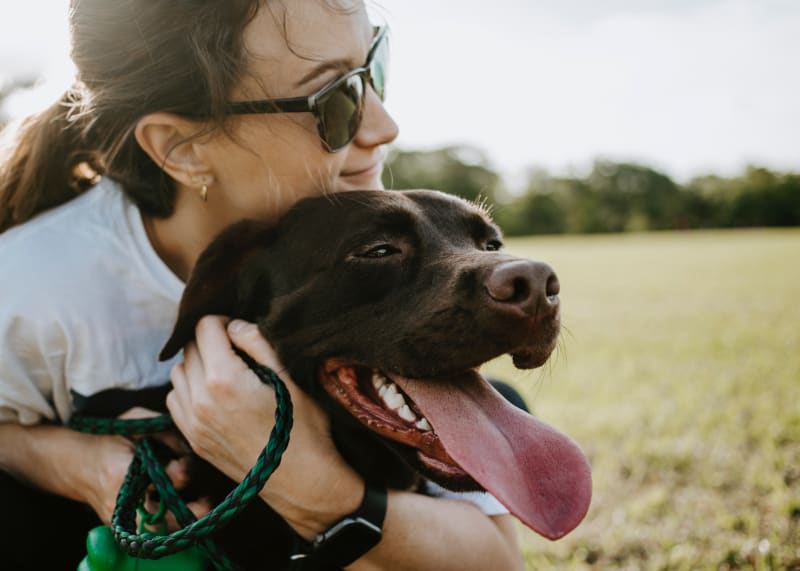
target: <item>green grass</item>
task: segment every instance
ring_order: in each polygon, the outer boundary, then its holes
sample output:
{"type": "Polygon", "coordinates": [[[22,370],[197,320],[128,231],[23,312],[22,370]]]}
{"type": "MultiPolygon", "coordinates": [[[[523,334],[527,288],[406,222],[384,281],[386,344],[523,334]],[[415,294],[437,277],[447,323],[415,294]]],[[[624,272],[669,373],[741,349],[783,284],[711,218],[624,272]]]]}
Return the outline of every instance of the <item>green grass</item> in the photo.
{"type": "Polygon", "coordinates": [[[742,230],[732,231],[518,239],[508,241],[508,251],[551,263],[560,275],[565,329],[560,348],[543,370],[519,373],[505,357],[488,365],[485,370],[512,380],[532,404],[536,414],[579,441],[593,466],[594,494],[588,517],[572,534],[557,542],[549,542],[524,529],[522,534],[528,569],[800,570],[800,230],[742,230]]]}

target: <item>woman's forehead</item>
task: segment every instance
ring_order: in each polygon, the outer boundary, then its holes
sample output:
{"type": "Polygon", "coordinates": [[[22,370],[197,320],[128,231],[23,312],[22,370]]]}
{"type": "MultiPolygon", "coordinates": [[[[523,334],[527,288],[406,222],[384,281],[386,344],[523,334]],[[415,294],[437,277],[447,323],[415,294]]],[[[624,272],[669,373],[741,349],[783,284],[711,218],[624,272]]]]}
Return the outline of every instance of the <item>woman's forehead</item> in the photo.
{"type": "Polygon", "coordinates": [[[372,30],[362,0],[292,0],[288,2],[265,2],[247,27],[244,36],[247,71],[238,90],[241,95],[251,97],[283,97],[308,94],[350,69],[363,65],[373,37],[372,30]],[[313,74],[318,69],[321,73],[313,74]]]}

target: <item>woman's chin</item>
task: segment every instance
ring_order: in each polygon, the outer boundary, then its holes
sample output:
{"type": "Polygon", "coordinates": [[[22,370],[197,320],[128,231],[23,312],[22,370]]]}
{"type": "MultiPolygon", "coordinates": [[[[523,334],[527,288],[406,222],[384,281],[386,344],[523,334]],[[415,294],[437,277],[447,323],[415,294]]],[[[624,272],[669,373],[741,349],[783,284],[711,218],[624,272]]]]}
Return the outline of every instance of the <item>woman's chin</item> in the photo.
{"type": "Polygon", "coordinates": [[[362,173],[358,173],[350,175],[340,175],[338,179],[337,191],[362,190],[383,190],[384,186],[381,177],[382,170],[370,170],[362,173]]]}

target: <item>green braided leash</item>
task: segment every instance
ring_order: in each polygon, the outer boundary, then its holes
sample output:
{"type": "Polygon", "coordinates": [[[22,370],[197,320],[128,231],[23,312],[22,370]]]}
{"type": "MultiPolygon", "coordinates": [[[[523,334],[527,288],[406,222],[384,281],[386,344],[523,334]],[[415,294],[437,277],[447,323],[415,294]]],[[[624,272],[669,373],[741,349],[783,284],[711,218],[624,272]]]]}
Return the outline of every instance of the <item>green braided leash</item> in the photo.
{"type": "MultiPolygon", "coordinates": [[[[263,383],[273,385],[276,397],[275,423],[266,446],[251,469],[240,484],[217,506],[205,516],[197,520],[179,496],[165,472],[153,453],[151,445],[146,438],[138,442],[134,457],[119,493],[111,524],[114,539],[127,553],[138,558],[157,559],[199,545],[207,554],[217,569],[227,571],[235,569],[234,564],[218,550],[208,537],[231,520],[254,499],[277,467],[288,444],[292,423],[292,402],[285,385],[273,371],[257,363],[245,353],[236,351],[263,383]],[[162,500],[183,528],[168,535],[159,535],[147,532],[136,533],[136,512],[145,491],[152,481],[162,500]]],[[[152,418],[127,420],[94,418],[74,415],[69,424],[76,430],[98,434],[132,435],[160,432],[175,426],[169,415],[152,418]]]]}

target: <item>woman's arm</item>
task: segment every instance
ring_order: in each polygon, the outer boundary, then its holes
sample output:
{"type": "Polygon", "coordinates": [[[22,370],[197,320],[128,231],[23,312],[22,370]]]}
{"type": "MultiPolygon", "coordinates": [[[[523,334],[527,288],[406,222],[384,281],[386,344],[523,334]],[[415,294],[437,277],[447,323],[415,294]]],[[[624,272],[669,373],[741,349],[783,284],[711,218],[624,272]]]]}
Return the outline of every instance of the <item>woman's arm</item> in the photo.
{"type": "Polygon", "coordinates": [[[15,423],[0,424],[0,468],[20,479],[47,492],[89,504],[104,523],[109,523],[114,508],[117,494],[133,456],[133,444],[124,437],[83,434],[62,426],[52,425],[23,426],[15,423]]]}
{"type": "MultiPolygon", "coordinates": [[[[125,437],[117,436],[85,434],[60,425],[44,425],[25,426],[15,423],[0,423],[0,469],[29,484],[49,493],[88,504],[105,524],[109,523],[115,507],[117,496],[133,456],[134,444],[125,437]]],[[[177,489],[181,489],[188,480],[186,463],[179,458],[169,462],[164,469],[177,489]]],[[[188,507],[199,517],[208,511],[208,506],[201,502],[189,502],[188,507]]],[[[133,409],[121,417],[133,418],[155,414],[142,409],[133,409]]],[[[179,451],[174,438],[164,435],[159,437],[164,443],[179,451]]],[[[167,521],[171,529],[178,525],[171,518],[167,521]]]]}
{"type": "MultiPolygon", "coordinates": [[[[273,390],[262,384],[230,348],[230,341],[267,366],[280,373],[281,367],[274,353],[254,325],[233,322],[226,333],[224,318],[206,317],[198,324],[196,341],[184,349],[185,361],[173,369],[173,390],[166,400],[173,418],[196,452],[236,481],[240,481],[254,463],[274,422],[275,400],[273,390]]],[[[511,516],[488,517],[471,504],[398,491],[390,491],[382,541],[376,547],[349,567],[354,570],[405,569],[470,570],[501,569],[517,570],[523,567],[511,516]]],[[[303,537],[309,540],[358,506],[364,493],[364,481],[340,456],[331,439],[328,416],[286,376],[281,375],[291,394],[295,412],[291,440],[279,466],[259,495],[303,537]]]]}
{"type": "Polygon", "coordinates": [[[428,569],[440,571],[479,570],[517,571],[524,568],[516,535],[515,522],[510,515],[488,517],[472,504],[455,500],[433,498],[413,493],[390,491],[388,507],[382,541],[373,549],[347,568],[356,571],[368,571],[387,570],[398,571],[428,569]]]}

